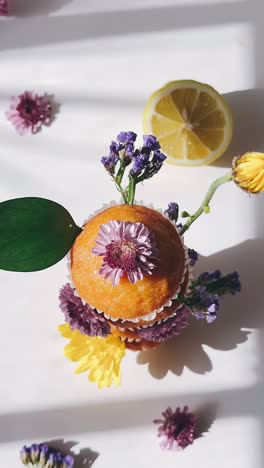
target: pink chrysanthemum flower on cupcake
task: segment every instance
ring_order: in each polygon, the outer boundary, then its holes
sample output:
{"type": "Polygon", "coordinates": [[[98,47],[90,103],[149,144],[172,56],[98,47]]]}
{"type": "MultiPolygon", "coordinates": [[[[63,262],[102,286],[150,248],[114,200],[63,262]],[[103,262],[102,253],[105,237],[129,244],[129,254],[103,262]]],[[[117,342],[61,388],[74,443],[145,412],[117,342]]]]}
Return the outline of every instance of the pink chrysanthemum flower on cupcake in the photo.
{"type": "Polygon", "coordinates": [[[97,245],[93,248],[93,253],[99,256],[103,256],[103,262],[101,267],[99,273],[103,275],[105,279],[110,279],[114,285],[118,285],[122,276],[126,274],[131,284],[139,280],[142,280],[145,273],[151,275],[155,265],[154,261],[157,259],[158,252],[155,245],[154,237],[148,228],[142,223],[138,222],[136,223],[111,220],[106,224],[102,224],[96,242],[97,245]]]}
{"type": "Polygon", "coordinates": [[[169,406],[162,414],[164,419],[160,419],[154,420],[154,423],[160,425],[158,429],[158,437],[161,437],[161,448],[171,450],[183,449],[192,444],[197,435],[196,420],[194,415],[189,412],[189,408],[185,406],[182,411],[178,406],[174,412],[169,406]]]}
{"type": "Polygon", "coordinates": [[[52,106],[50,100],[45,96],[39,96],[34,92],[25,91],[24,93],[16,97],[12,96],[10,108],[6,113],[7,118],[14,126],[20,135],[24,135],[31,131],[33,134],[38,132],[42,125],[48,125],[51,123],[52,113],[52,106]]]}
{"type": "Polygon", "coordinates": [[[8,4],[7,0],[0,0],[0,16],[7,16],[8,14],[8,4]]]}

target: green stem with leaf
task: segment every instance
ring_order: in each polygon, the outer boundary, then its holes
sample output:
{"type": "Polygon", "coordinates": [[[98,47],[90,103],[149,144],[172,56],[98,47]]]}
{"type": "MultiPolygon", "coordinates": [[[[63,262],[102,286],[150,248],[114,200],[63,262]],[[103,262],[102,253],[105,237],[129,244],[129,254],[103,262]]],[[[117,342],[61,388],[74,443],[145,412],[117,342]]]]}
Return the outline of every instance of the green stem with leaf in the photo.
{"type": "Polygon", "coordinates": [[[223,184],[232,180],[232,170],[225,175],[217,179],[211,184],[207,193],[200,206],[196,212],[192,215],[189,216],[185,224],[182,228],[180,232],[182,236],[198,218],[204,213],[209,213],[210,211],[210,207],[209,205],[212,198],[217,189],[223,184]]]}

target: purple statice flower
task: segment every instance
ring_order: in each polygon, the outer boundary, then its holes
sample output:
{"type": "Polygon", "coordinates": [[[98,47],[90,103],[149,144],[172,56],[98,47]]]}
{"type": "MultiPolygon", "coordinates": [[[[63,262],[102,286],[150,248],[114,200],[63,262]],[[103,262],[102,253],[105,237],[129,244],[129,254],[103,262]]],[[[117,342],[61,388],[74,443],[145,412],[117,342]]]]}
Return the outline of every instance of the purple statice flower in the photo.
{"type": "Polygon", "coordinates": [[[41,468],[73,468],[74,464],[74,458],[70,455],[64,455],[58,451],[50,447],[46,444],[33,444],[27,447],[25,446],[21,449],[20,454],[20,458],[23,464],[30,467],[35,466],[41,468]]]}
{"type": "Polygon", "coordinates": [[[119,143],[126,144],[133,143],[136,141],[137,135],[137,134],[132,131],[122,131],[117,135],[117,139],[119,143]]]}
{"type": "Polygon", "coordinates": [[[109,147],[110,154],[112,154],[112,153],[116,155],[118,155],[121,150],[123,149],[123,145],[118,142],[114,141],[112,141],[109,147]]]}
{"type": "Polygon", "coordinates": [[[73,330],[79,330],[83,334],[88,335],[92,337],[96,336],[105,337],[111,333],[109,325],[105,318],[101,315],[100,315],[87,304],[83,304],[82,299],[74,294],[74,289],[68,283],[61,288],[59,296],[60,308],[64,314],[66,322],[68,322],[73,330]]]}
{"type": "Polygon", "coordinates": [[[0,0],[0,16],[7,16],[8,14],[8,1],[6,0],[0,0]]]}
{"type": "Polygon", "coordinates": [[[50,100],[45,96],[39,96],[34,92],[25,91],[25,92],[18,96],[11,97],[11,102],[10,109],[6,113],[7,118],[14,126],[20,135],[24,135],[29,132],[36,133],[40,130],[42,125],[48,125],[51,123],[52,115],[52,106],[50,100]]]}
{"type": "Polygon", "coordinates": [[[206,290],[209,292],[218,294],[220,296],[229,293],[233,295],[241,291],[241,284],[239,276],[236,271],[230,273],[226,275],[222,275],[221,270],[216,270],[211,273],[205,272],[200,275],[195,283],[205,286],[206,290]]]}
{"type": "Polygon", "coordinates": [[[155,150],[154,153],[152,160],[153,167],[155,171],[156,174],[160,169],[162,167],[163,163],[166,159],[166,155],[159,150],[155,150]]]}
{"type": "Polygon", "coordinates": [[[198,437],[197,432],[196,424],[196,419],[194,415],[189,412],[189,408],[185,406],[182,411],[179,407],[174,411],[169,407],[162,413],[163,419],[158,419],[154,420],[154,424],[159,424],[158,435],[161,439],[161,446],[163,449],[174,450],[183,449],[192,444],[194,440],[198,437]]]}
{"type": "Polygon", "coordinates": [[[135,153],[134,144],[132,143],[128,143],[125,147],[125,152],[124,157],[128,159],[129,161],[133,158],[135,153]]]}
{"type": "Polygon", "coordinates": [[[219,296],[216,294],[208,293],[204,286],[197,285],[193,291],[192,296],[192,310],[197,319],[202,319],[206,318],[207,322],[210,323],[215,320],[217,316],[217,312],[219,308],[219,296]]]}
{"type": "Polygon", "coordinates": [[[101,162],[104,166],[107,171],[108,172],[112,175],[114,174],[117,162],[119,161],[119,156],[113,152],[108,155],[109,156],[103,157],[101,158],[101,162]]]}
{"type": "Polygon", "coordinates": [[[171,221],[177,222],[179,213],[179,206],[178,204],[174,202],[170,202],[168,205],[168,208],[163,212],[168,216],[171,221]]]}
{"type": "MultiPolygon", "coordinates": [[[[154,176],[161,168],[166,157],[159,149],[153,151],[150,147],[143,146],[141,149],[134,153],[132,158],[133,164],[132,168],[130,171],[130,177],[136,181],[136,183],[141,182],[154,176]]],[[[146,142],[148,137],[154,138],[156,137],[144,135],[144,137],[146,142]]]]}
{"type": "Polygon", "coordinates": [[[198,253],[193,249],[188,248],[189,265],[192,266],[194,266],[198,260],[198,253]]]}
{"type": "Polygon", "coordinates": [[[143,146],[142,150],[144,151],[146,149],[150,151],[160,150],[160,145],[157,138],[153,135],[143,135],[143,146]]]}
{"type": "Polygon", "coordinates": [[[119,152],[123,149],[123,145],[122,145],[118,142],[112,141],[109,147],[109,155],[101,158],[101,162],[104,166],[107,171],[112,175],[115,173],[115,169],[117,164],[120,159],[119,152]]]}
{"type": "Polygon", "coordinates": [[[158,252],[156,248],[153,234],[149,230],[143,223],[135,223],[112,220],[106,224],[102,224],[96,241],[97,245],[93,248],[92,252],[96,255],[103,257],[103,262],[101,267],[99,273],[103,275],[105,279],[110,279],[114,285],[118,285],[122,276],[126,275],[131,283],[135,283],[138,280],[142,280],[145,273],[151,275],[152,271],[155,267],[155,263],[153,263],[157,258],[158,252]]]}
{"type": "Polygon", "coordinates": [[[212,272],[204,272],[200,274],[197,280],[197,284],[201,284],[204,285],[204,284],[213,282],[219,280],[221,277],[221,272],[220,270],[216,270],[212,272]]]}
{"type": "Polygon", "coordinates": [[[134,175],[140,174],[144,169],[146,169],[149,163],[149,155],[145,153],[139,153],[139,155],[133,159],[133,164],[131,173],[134,175]]]}
{"type": "Polygon", "coordinates": [[[185,329],[189,322],[190,315],[191,315],[189,310],[186,306],[182,306],[177,312],[175,316],[169,319],[158,324],[155,324],[145,328],[139,328],[137,331],[138,336],[143,339],[159,343],[163,342],[173,337],[178,335],[185,329]]]}

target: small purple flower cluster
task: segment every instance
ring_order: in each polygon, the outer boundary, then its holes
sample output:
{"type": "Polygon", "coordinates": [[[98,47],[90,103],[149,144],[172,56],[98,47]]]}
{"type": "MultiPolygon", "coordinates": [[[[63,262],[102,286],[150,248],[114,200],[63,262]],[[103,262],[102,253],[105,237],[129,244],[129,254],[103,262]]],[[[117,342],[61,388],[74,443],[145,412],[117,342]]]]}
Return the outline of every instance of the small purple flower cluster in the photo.
{"type": "Polygon", "coordinates": [[[40,468],[72,468],[74,465],[74,458],[70,455],[65,456],[58,451],[49,447],[47,444],[33,444],[27,447],[25,446],[21,449],[20,454],[20,459],[24,465],[32,466],[36,466],[40,468]]]}
{"type": "MultiPolygon", "coordinates": [[[[152,135],[143,135],[143,146],[139,149],[134,147],[137,136],[137,134],[131,131],[123,131],[117,135],[117,141],[112,141],[109,150],[109,155],[100,159],[105,168],[118,184],[121,184],[127,166],[130,166],[128,176],[132,186],[136,187],[136,184],[152,177],[160,170],[166,157],[160,150],[160,145],[156,137],[152,135]]],[[[134,200],[128,200],[131,205],[134,200]]]]}
{"type": "Polygon", "coordinates": [[[241,290],[241,285],[238,273],[235,271],[224,276],[219,269],[211,273],[203,272],[196,280],[192,282],[189,295],[185,298],[182,299],[182,301],[198,319],[206,319],[209,324],[217,318],[217,312],[219,308],[220,297],[228,293],[233,295],[241,290]]]}
{"type": "Polygon", "coordinates": [[[171,221],[177,222],[179,214],[179,206],[177,203],[173,202],[172,202],[168,204],[168,208],[163,212],[168,216],[171,221]]]}

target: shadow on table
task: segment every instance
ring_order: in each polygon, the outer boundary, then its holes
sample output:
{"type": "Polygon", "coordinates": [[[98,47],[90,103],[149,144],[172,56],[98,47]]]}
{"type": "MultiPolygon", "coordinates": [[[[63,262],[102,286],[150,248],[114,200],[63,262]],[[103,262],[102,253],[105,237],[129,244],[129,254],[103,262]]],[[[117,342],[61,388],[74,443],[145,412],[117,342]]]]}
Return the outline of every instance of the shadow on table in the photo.
{"type": "Polygon", "coordinates": [[[264,106],[264,89],[248,89],[250,90],[236,91],[231,93],[227,93],[223,95],[230,107],[233,115],[234,123],[234,130],[232,142],[226,153],[220,158],[212,164],[219,167],[231,167],[231,163],[233,156],[239,155],[249,151],[264,151],[264,134],[263,130],[264,126],[264,114],[263,110],[264,106]]]}
{"type": "Polygon", "coordinates": [[[185,366],[196,374],[204,374],[211,371],[213,367],[212,363],[203,345],[219,350],[231,350],[247,340],[250,331],[245,329],[260,328],[264,327],[263,300],[263,262],[264,240],[257,239],[246,241],[234,247],[230,248],[208,257],[201,257],[198,263],[197,274],[202,271],[211,271],[219,268],[224,274],[237,269],[240,275],[242,286],[242,292],[234,296],[226,296],[222,302],[217,320],[211,325],[202,320],[193,319],[188,328],[179,336],[172,339],[153,350],[142,351],[137,358],[139,364],[147,364],[151,375],[157,379],[161,379],[170,371],[177,375],[181,375],[185,366]]]}
{"type": "Polygon", "coordinates": [[[59,450],[62,454],[67,455],[72,455],[74,458],[74,468],[83,468],[81,467],[91,468],[94,463],[99,456],[99,453],[95,452],[88,448],[81,449],[77,455],[71,450],[79,443],[74,441],[67,441],[67,442],[63,439],[58,439],[54,440],[50,440],[45,442],[52,448],[59,450]]]}
{"type": "Polygon", "coordinates": [[[72,2],[72,0],[44,0],[46,1],[40,0],[9,0],[9,12],[10,16],[20,17],[29,16],[35,16],[46,15],[56,11],[60,9],[64,6],[72,2]]]}

